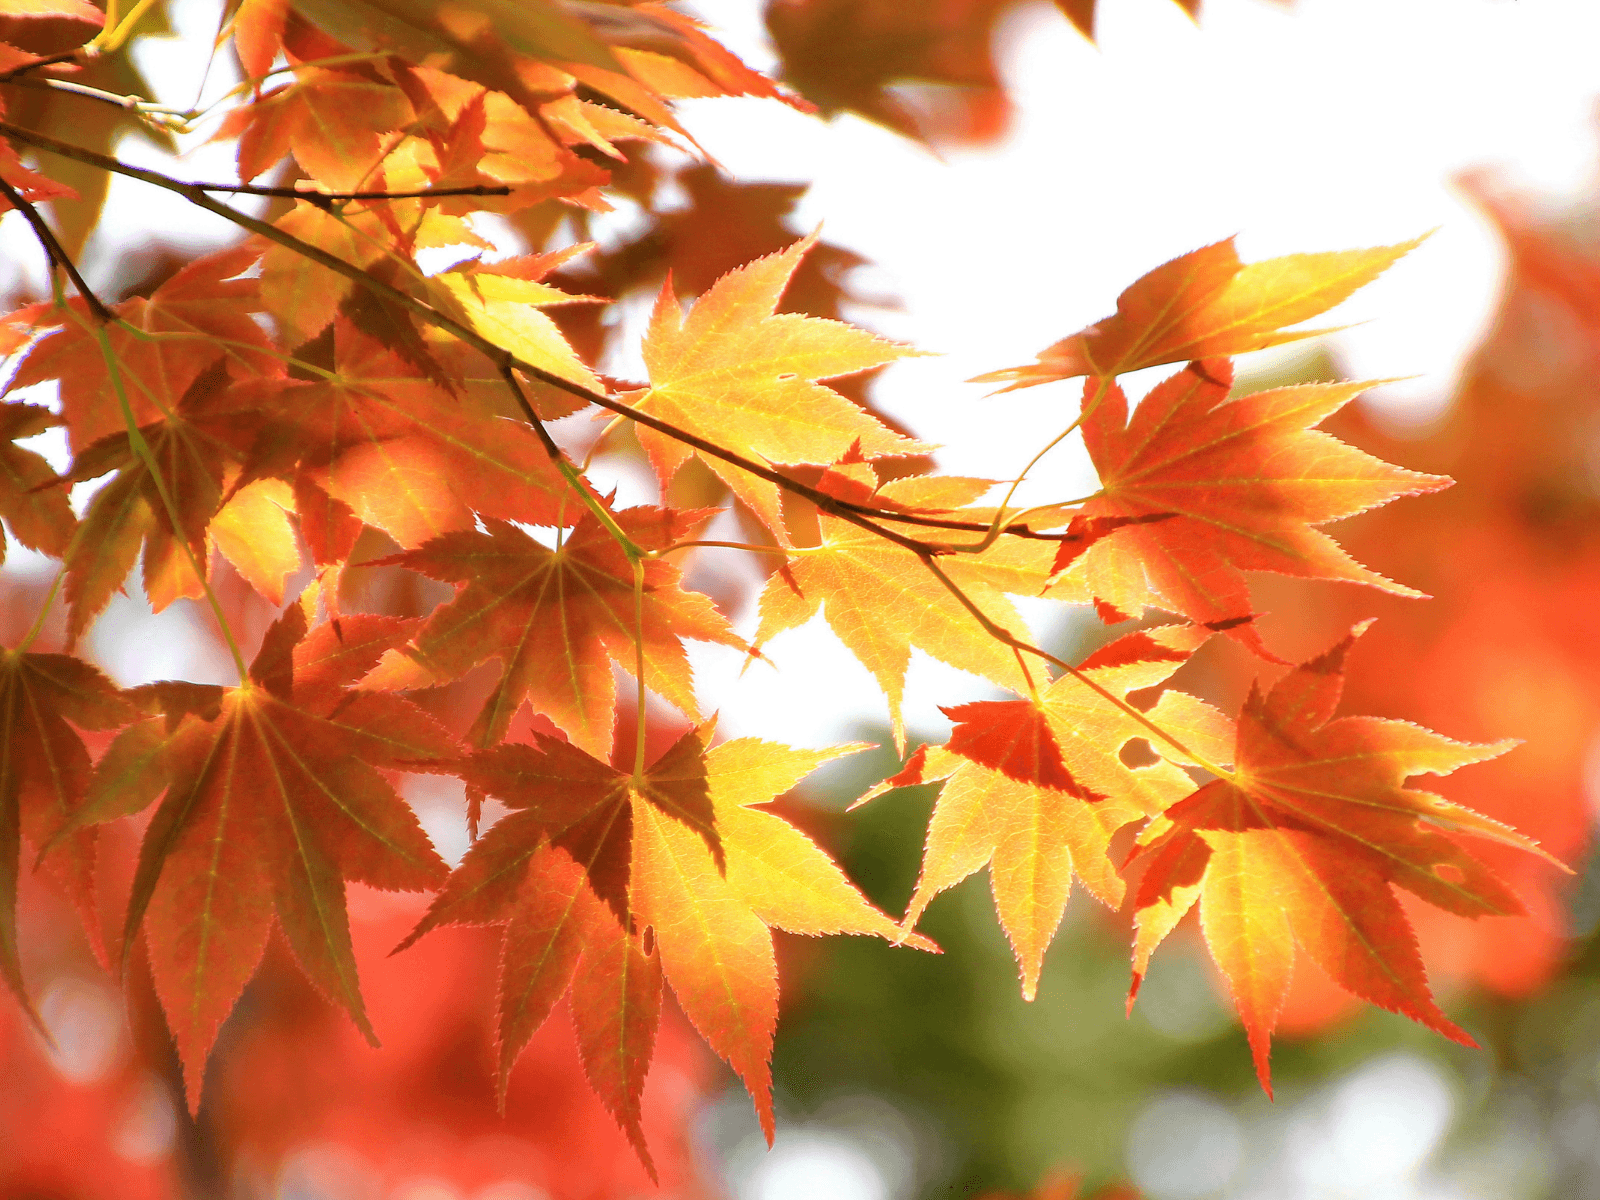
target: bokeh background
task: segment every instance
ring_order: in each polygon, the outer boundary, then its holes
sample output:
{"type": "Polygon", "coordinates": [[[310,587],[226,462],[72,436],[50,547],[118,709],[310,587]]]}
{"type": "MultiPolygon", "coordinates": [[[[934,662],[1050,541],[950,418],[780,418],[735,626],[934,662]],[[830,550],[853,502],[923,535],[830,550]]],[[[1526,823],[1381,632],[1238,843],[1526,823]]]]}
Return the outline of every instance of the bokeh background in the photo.
{"type": "MultiPolygon", "coordinates": [[[[1276,1102],[1257,1090],[1244,1041],[1193,931],[1158,958],[1132,1017],[1125,1017],[1128,922],[1076,897],[1033,1003],[1024,1002],[981,875],[936,901],[923,926],[946,950],[938,959],[863,940],[783,941],[778,1144],[767,1152],[743,1094],[679,1021],[666,1027],[647,1097],[647,1129],[671,1196],[868,1200],[1015,1192],[1081,1175],[1086,1194],[1126,1179],[1152,1200],[1577,1200],[1600,1196],[1600,874],[1588,867],[1600,750],[1600,226],[1596,226],[1600,11],[1584,0],[1207,0],[1196,22],[1170,0],[1101,0],[1093,43],[1053,4],[963,0],[701,0],[693,5],[749,63],[784,77],[823,109],[811,118],[769,102],[721,99],[685,105],[702,159],[644,153],[619,170],[616,214],[494,229],[506,249],[593,237],[600,249],[569,271],[571,288],[618,297],[604,318],[568,330],[617,379],[641,377],[636,341],[649,298],[669,268],[682,295],[820,225],[824,239],[786,305],[850,319],[939,353],[853,385],[882,415],[937,444],[940,469],[1004,479],[1060,428],[1076,397],[1065,383],[999,398],[962,379],[1016,363],[1106,313],[1122,286],[1171,256],[1237,233],[1244,258],[1434,237],[1333,316],[1343,333],[1240,363],[1253,386],[1343,376],[1386,379],[1329,428],[1384,459],[1457,478],[1457,488],[1346,522],[1334,532],[1360,560],[1435,597],[1407,602],[1343,587],[1261,580],[1255,593],[1268,643],[1291,660],[1322,649],[1357,617],[1379,616],[1354,661],[1345,710],[1406,717],[1463,740],[1524,739],[1516,753],[1447,781],[1441,791],[1530,832],[1577,869],[1572,879],[1511,857],[1493,860],[1529,901],[1532,917],[1471,923],[1413,906],[1435,990],[1483,1048],[1464,1051],[1398,1018],[1355,1005],[1304,964],[1275,1054],[1276,1102]]],[[[197,1122],[173,1102],[171,1052],[137,966],[126,1009],[45,887],[28,885],[23,936],[54,1048],[0,1004],[0,1197],[272,1196],[291,1200],[560,1200],[653,1192],[584,1083],[563,1020],[551,1021],[518,1068],[504,1121],[488,1099],[490,934],[442,934],[389,961],[416,905],[372,892],[351,899],[363,977],[386,1048],[373,1054],[275,951],[226,1029],[197,1122]]],[[[886,740],[881,697],[864,671],[816,622],[769,645],[770,671],[706,650],[695,665],[724,730],[807,744],[886,740]]],[[[932,790],[907,788],[846,815],[845,804],[899,765],[885,750],[844,760],[784,805],[888,912],[900,912],[913,886],[932,790]]],[[[117,297],[143,290],[234,231],[118,180],[83,257],[91,283],[117,297]]],[[[182,601],[155,617],[134,593],[116,602],[91,635],[93,655],[122,684],[172,677],[231,683],[203,615],[182,601]]],[[[216,0],[168,0],[169,36],[137,47],[143,93],[185,105],[236,80],[225,58],[198,72],[220,11],[216,0]]],[[[982,682],[919,658],[907,686],[913,738],[943,739],[942,705],[989,696],[982,682]]],[[[50,580],[51,565],[20,552],[0,571],[0,641],[14,642],[50,580]]],[[[0,222],[0,288],[14,303],[41,293],[44,263],[16,218],[0,222]]],[[[1258,665],[1217,646],[1186,667],[1179,684],[1233,706],[1258,665]]],[[[465,850],[459,794],[420,783],[409,793],[448,858],[465,850]]],[[[717,560],[694,578],[751,627],[754,571],[717,560]]],[[[1093,621],[1040,613],[1041,637],[1076,657],[1110,636],[1093,621]]],[[[1037,474],[1038,500],[1080,493],[1088,464],[1067,446],[1037,474]]],[[[233,149],[184,138],[178,174],[230,179],[233,149]]],[[[598,464],[625,496],[652,487],[623,439],[598,464]]],[[[121,156],[174,170],[165,148],[111,131],[121,156]]],[[[560,432],[578,446],[597,428],[579,417],[560,432]]]]}

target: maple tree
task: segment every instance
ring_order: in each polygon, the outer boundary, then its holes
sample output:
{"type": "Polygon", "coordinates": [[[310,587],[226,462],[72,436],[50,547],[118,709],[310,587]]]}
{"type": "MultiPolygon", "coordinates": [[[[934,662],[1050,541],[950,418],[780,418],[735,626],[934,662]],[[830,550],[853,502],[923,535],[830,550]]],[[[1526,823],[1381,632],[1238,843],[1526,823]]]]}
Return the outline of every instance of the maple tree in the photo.
{"type": "MultiPolygon", "coordinates": [[[[1133,913],[1133,992],[1157,947],[1192,907],[1245,1026],[1262,1086],[1299,949],[1351,994],[1470,1043],[1433,1000],[1397,886],[1460,918],[1524,911],[1498,853],[1560,859],[1508,824],[1404,784],[1499,756],[1509,743],[1465,744],[1401,720],[1334,715],[1355,633],[1292,667],[1263,630],[1244,572],[1360,584],[1398,598],[1422,593],[1361,564],[1321,526],[1451,482],[1390,464],[1321,431],[1366,385],[1313,382],[1238,394],[1231,356],[1315,335],[1307,327],[1416,244],[1242,263],[1226,241],[1171,260],[1128,286],[1111,317],[981,379],[1009,390],[1084,378],[1059,434],[1000,481],[935,474],[928,445],[863,404],[849,380],[918,352],[843,322],[815,263],[849,261],[836,246],[780,233],[790,197],[683,168],[693,205],[631,244],[600,251],[574,238],[622,195],[650,204],[663,147],[694,153],[673,101],[735,94],[865,113],[911,136],[933,136],[886,82],[909,77],[971,85],[973,109],[945,130],[978,137],[998,89],[992,62],[971,48],[1000,5],[952,6],[945,25],[905,43],[910,6],[776,2],[768,18],[796,91],[747,68],[695,20],[654,1],[247,0],[226,7],[216,49],[236,57],[244,80],[206,113],[142,102],[126,50],[150,7],[5,0],[0,16],[0,195],[48,256],[53,292],[0,317],[8,393],[55,381],[60,402],[4,401],[0,510],[9,539],[60,563],[0,661],[0,965],[16,1010],[41,1028],[17,897],[35,872],[77,913],[90,945],[176,1060],[187,1107],[242,1105],[212,1050],[252,977],[312,988],[376,1044],[375,971],[392,1009],[410,957],[492,926],[500,954],[457,954],[458,985],[493,1021],[491,1074],[504,1107],[525,1053],[565,999],[585,1076],[652,1178],[658,1156],[643,1098],[654,1056],[689,1042],[665,997],[744,1082],[770,1142],[778,975],[772,932],[873,935],[915,952],[939,949],[915,928],[932,897],[985,867],[1030,1000],[1076,876],[1099,902],[1133,913]],[[817,751],[717,734],[696,693],[685,641],[722,643],[748,654],[819,614],[881,688],[896,750],[910,748],[901,706],[913,647],[1014,693],[946,709],[954,730],[861,797],[941,781],[914,895],[898,921],[870,904],[829,855],[772,803],[852,745],[817,751]],[[241,238],[114,304],[89,287],[78,265],[111,175],[160,188],[237,226],[241,238]],[[153,610],[186,598],[204,604],[237,674],[230,687],[174,679],[121,690],[89,660],[82,642],[136,566],[153,610]],[[161,142],[210,118],[237,149],[239,183],[190,181],[110,155],[116,133],[135,126],[161,142]],[[1264,674],[1235,719],[1168,681],[1214,635],[1248,649],[1264,674]],[[685,573],[700,549],[746,553],[767,572],[750,641],[685,573]],[[1106,626],[1152,618],[1073,663],[1037,645],[1012,596],[1092,610],[1106,626]],[[471,846],[452,870],[396,787],[402,774],[459,779],[471,846]],[[1012,499],[1046,452],[1078,435],[1099,477],[1094,494],[1021,509],[1012,499]],[[641,349],[647,381],[604,376],[605,307],[657,291],[641,349]],[[595,481],[590,459],[625,436],[660,488],[655,503],[623,507],[595,481]],[[732,208],[759,215],[746,255],[702,243],[732,208]],[[548,427],[583,411],[610,421],[580,453],[548,427]],[[820,48],[841,31],[873,70],[827,69],[820,48]],[[60,472],[22,442],[60,426],[71,458],[60,472]],[[362,926],[368,888],[423,897],[362,926]],[[1131,407],[1121,376],[1166,365],[1172,372],[1131,407]],[[482,213],[519,240],[508,255],[472,221],[482,213]],[[702,536],[718,515],[733,514],[747,541],[702,536]],[[103,480],[80,513],[68,490],[103,480]],[[217,195],[266,198],[258,216],[217,195]],[[878,36],[915,49],[873,58],[878,36]],[[378,927],[397,957],[374,966],[378,927]],[[444,270],[425,251],[463,252],[444,270]]],[[[1089,32],[1095,5],[1060,2],[1089,32]]]]}

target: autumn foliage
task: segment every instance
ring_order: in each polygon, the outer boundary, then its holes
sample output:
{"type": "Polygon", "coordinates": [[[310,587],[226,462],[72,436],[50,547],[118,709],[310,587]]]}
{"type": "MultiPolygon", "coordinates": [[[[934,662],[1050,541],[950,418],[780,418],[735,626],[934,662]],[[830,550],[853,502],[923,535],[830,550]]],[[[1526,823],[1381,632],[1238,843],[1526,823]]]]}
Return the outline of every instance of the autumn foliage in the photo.
{"type": "MultiPolygon", "coordinates": [[[[550,1143],[625,1138],[648,1173],[683,1174],[681,1094],[650,1102],[647,1075],[697,1076],[689,1029],[744,1080],[769,1141],[779,987],[773,933],[872,935],[926,954],[917,919],[935,895],[985,867],[1030,1000],[1074,881],[1132,922],[1132,1002],[1152,955],[1192,909],[1249,1036],[1262,1086],[1300,955],[1348,993],[1471,1044],[1430,993],[1405,892],[1461,920],[1548,904],[1550,862],[1578,848],[1562,821],[1517,832],[1505,805],[1451,802],[1410,783],[1504,755],[1500,731],[1421,699],[1405,714],[1483,741],[1459,742],[1399,717],[1360,715],[1375,700],[1358,641],[1375,600],[1445,590],[1445,567],[1357,525],[1355,556],[1323,526],[1452,483],[1372,456],[1323,430],[1367,385],[1310,382],[1240,394],[1231,356],[1288,342],[1416,244],[1242,263],[1226,241],[1158,266],[1128,287],[1107,319],[983,377],[1008,391],[1064,380],[1059,441],[1081,436],[1100,481],[1094,494],[1022,510],[1011,502],[1036,446],[1002,482],[934,474],[928,445],[863,406],[850,379],[918,351],[787,303],[844,253],[811,237],[752,236],[749,261],[716,263],[715,220],[662,222],[649,242],[598,252],[570,236],[622,195],[646,196],[665,147],[695,152],[672,102],[728,94],[862,111],[914,137],[928,131],[884,81],[922,77],[975,87],[960,135],[981,135],[994,68],[950,27],[918,63],[828,76],[817,39],[889,30],[917,5],[778,2],[770,24],[798,92],[750,70],[680,11],[655,2],[250,0],[228,8],[224,41],[245,77],[211,117],[238,149],[239,184],[208,185],[128,165],[108,153],[115,133],[141,120],[159,141],[200,115],[104,105],[55,84],[131,93],[123,46],[144,8],[105,14],[80,0],[4,0],[0,71],[0,192],[47,247],[56,291],[0,318],[10,392],[55,381],[60,401],[0,404],[0,509],[9,539],[60,564],[48,592],[9,595],[0,678],[0,955],[14,1022],[40,1022],[33,940],[76,919],[109,976],[121,981],[150,1061],[174,1052],[187,1104],[270,1159],[321,1124],[405,1122],[404,1047],[361,1060],[365,1117],[261,1098],[391,1034],[413,979],[448,976],[453,995],[398,1031],[463,1076],[451,1137],[475,1136],[574,1056],[621,1135],[566,1107],[550,1143]],[[722,742],[697,698],[685,642],[717,642],[748,654],[818,614],[878,683],[903,768],[864,796],[942,781],[909,909],[893,918],[869,904],[828,853],[770,805],[851,745],[811,751],[747,737],[722,742]],[[241,238],[117,304],[90,292],[75,267],[110,174],[142,180],[236,223],[241,238]],[[152,607],[202,603],[237,671],[231,686],[170,679],[122,690],[88,660],[84,636],[135,571],[152,607]],[[1010,697],[951,706],[948,742],[911,748],[901,709],[912,649],[992,681],[1010,697]],[[1169,682],[1214,637],[1253,655],[1259,680],[1234,714],[1169,682]],[[1089,609],[1120,633],[1077,662],[1037,645],[1009,596],[1089,609]],[[452,870],[401,793],[418,775],[459,779],[472,846],[452,870]],[[748,642],[716,599],[685,582],[688,565],[736,553],[767,572],[748,642]],[[655,290],[641,382],[603,376],[604,305],[655,290]],[[1332,602],[1294,591],[1321,645],[1260,620],[1251,573],[1361,585],[1332,602]],[[660,499],[625,508],[589,478],[589,456],[613,444],[649,464],[660,499]],[[213,1052],[247,985],[290,996],[285,1013],[213,1052]],[[611,422],[577,451],[546,426],[583,411],[611,422]],[[72,457],[60,472],[22,442],[60,426],[72,457]],[[524,249],[504,257],[473,223],[495,216],[524,249]],[[1134,403],[1118,378],[1159,365],[1170,373],[1134,403]],[[742,542],[705,535],[727,512],[747,531],[742,542]],[[273,203],[261,218],[230,202],[253,189],[273,203]],[[465,256],[442,270],[424,252],[446,246],[465,256]],[[570,1012],[576,1047],[548,1019],[570,1012]],[[99,481],[85,508],[69,490],[99,481]]],[[[742,206],[751,228],[779,230],[791,196],[750,194],[686,167],[696,204],[742,206]]],[[[561,1195],[603,1194],[631,1160],[580,1194],[545,1160],[508,1165],[561,1195]]],[[[1095,6],[1060,3],[1088,31],[1095,6]]],[[[998,6],[966,6],[980,30],[998,6]]],[[[973,418],[1004,421],[1003,397],[973,418]]]]}

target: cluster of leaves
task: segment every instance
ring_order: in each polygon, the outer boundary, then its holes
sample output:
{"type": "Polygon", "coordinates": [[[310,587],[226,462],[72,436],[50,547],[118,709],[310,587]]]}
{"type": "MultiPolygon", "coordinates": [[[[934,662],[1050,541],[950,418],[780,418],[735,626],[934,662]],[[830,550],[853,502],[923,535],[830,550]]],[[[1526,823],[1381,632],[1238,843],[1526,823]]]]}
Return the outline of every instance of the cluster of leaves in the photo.
{"type": "MultiPolygon", "coordinates": [[[[128,165],[8,110],[0,124],[0,192],[38,234],[56,270],[57,295],[0,317],[0,347],[18,359],[6,391],[56,380],[59,409],[6,401],[0,512],[18,543],[61,560],[57,585],[0,668],[0,973],[28,1008],[14,908],[25,843],[77,904],[107,963],[144,953],[196,1106],[208,1053],[277,928],[310,982],[374,1041],[352,946],[346,883],[434,896],[402,948],[444,924],[503,928],[497,1019],[499,1088],[537,1028],[567,996],[587,1077],[649,1165],[639,1102],[668,985],[698,1034],[743,1077],[771,1139],[770,1052],[779,1001],[772,932],[868,934],[933,950],[913,929],[930,898],[985,865],[1030,997],[1074,877],[1113,907],[1133,882],[1135,989],[1154,948],[1193,906],[1250,1033],[1261,1079],[1298,946],[1351,993],[1465,1039],[1434,1005],[1394,885],[1465,916],[1520,911],[1518,898],[1452,834],[1538,849],[1511,829],[1404,783],[1501,754],[1395,721],[1333,716],[1351,637],[1252,694],[1236,721],[1165,682],[1209,636],[1224,634],[1281,668],[1257,627],[1244,570],[1410,591],[1352,560],[1318,526],[1448,482],[1388,465],[1311,428],[1359,394],[1361,384],[1314,384],[1233,396],[1231,356],[1280,343],[1386,268],[1409,246],[1244,263],[1222,242],[1161,266],[1123,292],[1115,315],[988,379],[1013,388],[1084,377],[1081,403],[1060,434],[1008,482],[928,474],[926,446],[826,385],[914,353],[838,321],[778,311],[810,237],[721,275],[685,311],[666,280],[643,341],[644,387],[611,387],[544,309],[593,301],[549,282],[586,249],[558,241],[567,216],[605,210],[613,165],[650,144],[693,148],[671,101],[729,94],[805,103],[739,62],[694,22],[662,4],[524,0],[441,9],[409,0],[243,0],[225,31],[247,77],[223,106],[219,136],[237,140],[240,184],[211,186],[128,165]],[[819,612],[882,688],[903,751],[902,693],[913,647],[1011,690],[1017,698],[951,708],[954,732],[876,789],[944,779],[912,905],[898,923],[871,906],[820,848],[765,806],[837,754],[742,738],[719,745],[695,695],[685,641],[758,648],[819,612]],[[91,292],[34,201],[68,197],[56,161],[161,186],[251,235],[182,269],[149,295],[109,306],[91,292]],[[188,597],[208,605],[239,672],[235,687],[166,681],[122,691],[71,650],[137,566],[154,609],[188,597]],[[587,409],[627,424],[661,487],[661,504],[619,509],[545,426],[587,409]],[[1155,610],[1172,615],[1072,664],[1034,645],[1009,596],[1044,596],[1119,623],[1155,610]],[[685,586],[682,561],[700,550],[748,552],[771,567],[750,646],[708,597],[685,586]],[[406,771],[463,780],[472,847],[450,871],[395,788],[406,771]],[[147,819],[118,937],[102,939],[95,901],[97,827],[138,813],[147,819]],[[1019,511],[1010,500],[1044,452],[1080,431],[1100,479],[1093,496],[1019,511]],[[373,571],[447,584],[448,600],[385,612],[348,604],[373,571]],[[241,579],[274,614],[248,662],[223,577],[241,579]],[[60,474],[17,441],[59,424],[73,455],[60,474]],[[525,237],[527,254],[497,258],[474,216],[497,216],[525,237]],[[1119,376],[1183,364],[1131,410],[1119,376]],[[58,593],[67,611],[64,654],[34,649],[58,593]],[[755,530],[744,544],[697,536],[723,510],[755,530]],[[252,190],[282,202],[264,220],[212,197],[252,190]],[[455,247],[468,257],[430,272],[424,251],[455,247]],[[68,486],[104,479],[79,518],[68,486]],[[475,711],[457,727],[448,714],[475,687],[475,711]],[[508,813],[477,836],[489,797],[508,813]],[[290,184],[251,184],[286,162],[290,184]]],[[[0,46],[0,82],[71,98],[73,63],[0,46]]],[[[114,54],[143,10],[109,17],[89,47],[114,54]]],[[[95,23],[75,0],[40,0],[24,10],[95,23]]],[[[155,126],[200,117],[145,106],[155,126]]]]}

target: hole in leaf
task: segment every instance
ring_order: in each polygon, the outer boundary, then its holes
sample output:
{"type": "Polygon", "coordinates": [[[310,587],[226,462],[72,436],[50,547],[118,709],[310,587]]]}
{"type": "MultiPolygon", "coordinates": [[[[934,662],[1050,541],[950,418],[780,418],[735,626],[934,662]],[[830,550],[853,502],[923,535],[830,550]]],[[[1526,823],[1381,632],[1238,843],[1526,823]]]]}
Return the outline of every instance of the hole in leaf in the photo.
{"type": "Polygon", "coordinates": [[[1138,738],[1127,742],[1118,753],[1123,764],[1131,768],[1149,765],[1157,761],[1159,757],[1146,739],[1138,738]]]}

